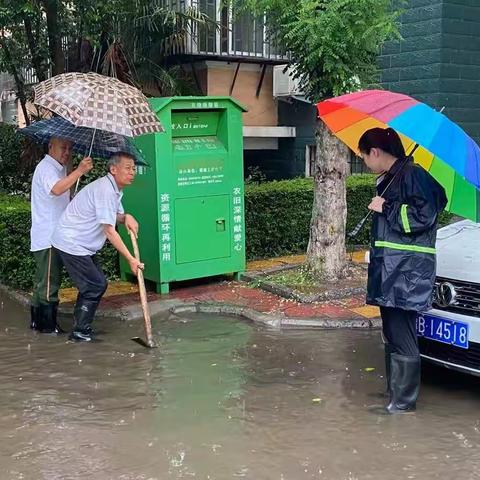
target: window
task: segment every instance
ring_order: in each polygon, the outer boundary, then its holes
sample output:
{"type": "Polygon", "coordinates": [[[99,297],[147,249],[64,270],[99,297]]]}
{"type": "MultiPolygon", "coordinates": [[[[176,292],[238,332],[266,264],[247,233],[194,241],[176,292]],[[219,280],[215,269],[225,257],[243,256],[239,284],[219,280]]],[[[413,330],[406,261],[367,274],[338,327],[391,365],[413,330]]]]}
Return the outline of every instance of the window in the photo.
{"type": "Polygon", "coordinates": [[[1,122],[9,124],[17,124],[17,101],[15,99],[11,100],[1,101],[1,119],[0,117],[1,122]]]}
{"type": "Polygon", "coordinates": [[[305,176],[308,177],[312,177],[314,176],[314,172],[316,151],[316,145],[314,144],[312,145],[307,145],[306,147],[305,164],[305,176]]]}
{"type": "MultiPolygon", "coordinates": [[[[198,27],[198,48],[200,52],[217,53],[216,36],[216,27],[212,24],[203,24],[198,27]]],[[[216,0],[198,0],[198,8],[200,12],[207,15],[212,22],[217,20],[217,4],[216,0]]]]}
{"type": "Polygon", "coordinates": [[[264,56],[265,38],[265,22],[263,17],[254,17],[250,12],[244,12],[238,15],[232,12],[231,35],[231,53],[237,54],[261,56],[264,56]]]}
{"type": "MultiPolygon", "coordinates": [[[[352,175],[357,174],[370,173],[369,169],[365,165],[361,158],[356,155],[353,151],[350,151],[350,156],[348,161],[349,165],[348,174],[352,175]]],[[[306,146],[305,159],[305,177],[313,177],[315,172],[315,159],[317,148],[315,144],[306,146]]]]}

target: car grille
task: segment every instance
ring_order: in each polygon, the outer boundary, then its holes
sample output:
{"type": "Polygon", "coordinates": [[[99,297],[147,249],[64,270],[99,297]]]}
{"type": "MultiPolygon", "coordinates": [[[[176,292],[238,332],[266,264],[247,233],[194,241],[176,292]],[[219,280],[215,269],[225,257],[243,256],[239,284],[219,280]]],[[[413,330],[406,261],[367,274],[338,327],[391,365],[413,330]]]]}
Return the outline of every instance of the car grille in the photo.
{"type": "Polygon", "coordinates": [[[435,308],[442,310],[471,316],[480,317],[480,285],[478,284],[468,282],[437,277],[435,284],[435,288],[433,296],[433,304],[435,308]],[[456,297],[455,303],[446,307],[440,307],[436,301],[436,291],[438,286],[443,282],[447,282],[453,285],[457,294],[456,297]]]}
{"type": "Polygon", "coordinates": [[[446,361],[458,365],[480,370],[480,344],[471,342],[469,344],[469,349],[464,349],[447,344],[442,343],[423,338],[419,338],[419,345],[421,354],[440,360],[446,361]]]}

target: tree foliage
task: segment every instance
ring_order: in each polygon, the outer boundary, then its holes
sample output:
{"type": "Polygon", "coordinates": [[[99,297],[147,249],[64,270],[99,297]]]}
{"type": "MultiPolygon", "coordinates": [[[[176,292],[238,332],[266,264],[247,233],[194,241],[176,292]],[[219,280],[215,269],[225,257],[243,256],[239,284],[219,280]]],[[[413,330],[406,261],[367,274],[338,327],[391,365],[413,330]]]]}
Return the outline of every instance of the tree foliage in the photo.
{"type": "Polygon", "coordinates": [[[381,47],[386,40],[399,37],[396,20],[400,12],[392,8],[393,0],[246,0],[243,8],[254,9],[258,12],[265,12],[270,34],[279,39],[290,54],[296,75],[300,79],[307,96],[314,101],[359,89],[376,82],[378,70],[376,60],[381,47]]]}

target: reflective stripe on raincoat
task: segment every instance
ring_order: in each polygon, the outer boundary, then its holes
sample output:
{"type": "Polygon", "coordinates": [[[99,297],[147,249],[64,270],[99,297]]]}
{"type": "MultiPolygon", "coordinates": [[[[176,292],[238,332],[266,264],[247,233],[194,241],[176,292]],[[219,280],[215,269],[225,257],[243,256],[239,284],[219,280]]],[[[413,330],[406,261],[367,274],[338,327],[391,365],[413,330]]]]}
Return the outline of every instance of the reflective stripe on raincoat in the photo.
{"type": "Polygon", "coordinates": [[[398,170],[398,174],[383,197],[387,200],[383,205],[383,213],[373,213],[372,238],[368,276],[367,303],[373,305],[394,307],[406,310],[424,311],[431,307],[431,298],[435,280],[436,266],[435,248],[438,216],[448,203],[443,187],[422,168],[411,161],[398,160],[377,186],[377,191],[381,193],[398,170]]]}

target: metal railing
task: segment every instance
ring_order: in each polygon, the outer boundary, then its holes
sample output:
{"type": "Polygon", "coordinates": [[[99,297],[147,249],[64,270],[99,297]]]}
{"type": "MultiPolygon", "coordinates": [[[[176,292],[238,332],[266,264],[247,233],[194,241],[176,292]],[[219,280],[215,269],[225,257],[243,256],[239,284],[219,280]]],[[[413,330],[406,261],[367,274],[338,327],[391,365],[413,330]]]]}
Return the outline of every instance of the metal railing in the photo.
{"type": "Polygon", "coordinates": [[[220,0],[152,0],[158,7],[166,7],[185,12],[189,9],[195,9],[209,17],[213,21],[202,24],[192,24],[190,31],[182,46],[176,49],[172,54],[182,54],[208,56],[216,56],[240,58],[255,58],[284,62],[289,59],[280,42],[269,34],[265,16],[256,17],[248,12],[236,12],[231,8],[224,6],[220,0]]]}

